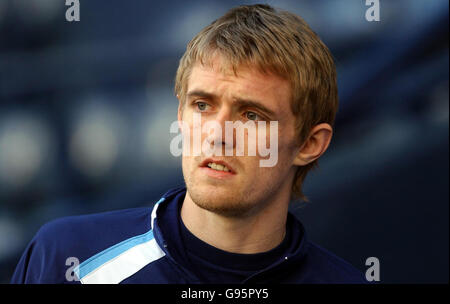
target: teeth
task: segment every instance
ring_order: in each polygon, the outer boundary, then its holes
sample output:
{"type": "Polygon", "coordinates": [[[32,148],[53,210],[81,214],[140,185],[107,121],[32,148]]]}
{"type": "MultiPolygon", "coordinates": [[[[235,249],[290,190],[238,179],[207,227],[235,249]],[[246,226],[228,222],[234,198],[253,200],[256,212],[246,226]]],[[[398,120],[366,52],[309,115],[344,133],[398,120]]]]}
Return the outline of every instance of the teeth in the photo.
{"type": "Polygon", "coordinates": [[[225,166],[220,164],[212,163],[208,163],[208,167],[212,168],[213,169],[218,171],[222,171],[229,172],[230,170],[225,166]]]}

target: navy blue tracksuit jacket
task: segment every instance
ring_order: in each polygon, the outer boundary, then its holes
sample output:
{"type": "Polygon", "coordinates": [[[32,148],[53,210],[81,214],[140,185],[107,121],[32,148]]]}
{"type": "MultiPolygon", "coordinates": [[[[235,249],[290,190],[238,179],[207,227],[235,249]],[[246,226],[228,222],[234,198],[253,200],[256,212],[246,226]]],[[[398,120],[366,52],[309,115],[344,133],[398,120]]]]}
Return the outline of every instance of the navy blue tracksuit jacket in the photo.
{"type": "Polygon", "coordinates": [[[30,242],[20,260],[10,283],[38,283],[87,284],[104,283],[108,284],[125,283],[167,283],[172,284],[195,283],[367,283],[362,273],[345,261],[308,240],[302,224],[291,214],[288,215],[287,237],[279,247],[267,253],[248,255],[224,252],[205,243],[193,236],[184,226],[180,218],[179,211],[186,192],[186,188],[179,188],[168,191],[153,207],[136,208],[89,215],[67,217],[55,220],[44,225],[30,242]]]}

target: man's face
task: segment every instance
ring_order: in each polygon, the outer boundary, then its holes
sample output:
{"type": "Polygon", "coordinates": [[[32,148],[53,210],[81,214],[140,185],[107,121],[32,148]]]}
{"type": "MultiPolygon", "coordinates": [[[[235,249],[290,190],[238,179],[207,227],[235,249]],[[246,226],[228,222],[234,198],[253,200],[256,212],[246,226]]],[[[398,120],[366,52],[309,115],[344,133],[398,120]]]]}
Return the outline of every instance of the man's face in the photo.
{"type": "MultiPolygon", "coordinates": [[[[179,117],[189,128],[191,136],[191,148],[194,129],[194,113],[201,113],[201,125],[215,121],[225,130],[225,121],[245,123],[250,120],[259,121],[266,121],[266,142],[268,147],[270,142],[269,121],[278,121],[278,134],[271,134],[278,137],[278,161],[274,167],[260,167],[260,160],[268,157],[261,157],[257,147],[255,156],[248,156],[248,129],[244,132],[245,152],[244,156],[236,156],[236,134],[231,142],[225,140],[225,131],[219,145],[222,150],[222,156],[207,156],[203,153],[199,156],[194,156],[192,150],[188,153],[183,152],[182,167],[188,193],[195,204],[210,211],[227,216],[243,216],[262,208],[268,203],[281,197],[289,198],[295,171],[293,161],[298,151],[294,125],[295,119],[290,107],[290,86],[288,81],[274,75],[260,73],[257,69],[244,67],[238,70],[236,75],[230,71],[221,70],[222,58],[217,56],[211,65],[196,64],[192,69],[188,82],[185,100],[180,100],[179,117]],[[216,168],[211,168],[211,163],[225,165],[228,169],[216,168]],[[225,147],[233,150],[233,156],[225,156],[225,147]]],[[[217,144],[218,138],[203,131],[201,135],[201,143],[207,141],[212,145],[217,144]]]]}

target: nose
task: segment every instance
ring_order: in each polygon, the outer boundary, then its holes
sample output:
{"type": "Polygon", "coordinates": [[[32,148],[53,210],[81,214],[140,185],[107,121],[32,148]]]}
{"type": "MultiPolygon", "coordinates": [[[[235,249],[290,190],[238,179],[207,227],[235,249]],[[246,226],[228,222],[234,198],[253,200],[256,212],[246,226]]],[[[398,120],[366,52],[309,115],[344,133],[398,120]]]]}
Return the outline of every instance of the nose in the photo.
{"type": "Polygon", "coordinates": [[[214,130],[208,130],[207,140],[211,146],[215,145],[218,149],[220,145],[222,149],[228,150],[226,149],[233,149],[234,145],[233,146],[234,140],[234,131],[230,134],[226,135],[226,128],[227,122],[233,124],[232,117],[232,112],[230,108],[225,106],[222,106],[215,116],[213,120],[214,130]],[[218,129],[220,130],[216,130],[216,126],[218,129]]]}

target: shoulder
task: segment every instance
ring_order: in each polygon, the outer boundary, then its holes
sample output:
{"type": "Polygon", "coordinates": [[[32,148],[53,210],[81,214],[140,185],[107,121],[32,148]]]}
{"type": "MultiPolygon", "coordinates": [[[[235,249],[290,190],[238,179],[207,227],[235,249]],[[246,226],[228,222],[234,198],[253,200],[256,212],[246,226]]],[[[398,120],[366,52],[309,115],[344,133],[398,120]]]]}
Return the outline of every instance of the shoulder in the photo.
{"type": "Polygon", "coordinates": [[[80,263],[99,252],[129,238],[145,233],[150,230],[151,208],[137,208],[85,215],[65,217],[50,221],[42,226],[28,245],[16,269],[12,282],[37,283],[64,283],[66,271],[74,260],[80,263]]]}
{"type": "Polygon", "coordinates": [[[294,282],[321,284],[361,284],[368,283],[363,273],[348,262],[326,249],[318,245],[307,238],[304,226],[293,214],[290,221],[294,237],[297,244],[295,253],[299,268],[295,267],[294,276],[294,282]]]}
{"type": "Polygon", "coordinates": [[[363,273],[348,262],[331,252],[312,242],[308,241],[306,260],[311,272],[310,275],[316,283],[354,284],[361,284],[368,283],[363,273]]]}
{"type": "Polygon", "coordinates": [[[150,228],[150,222],[151,208],[133,208],[108,212],[60,218],[49,222],[42,226],[36,235],[36,242],[41,242],[51,248],[56,247],[68,254],[78,255],[81,261],[85,256],[113,245],[125,239],[147,232],[150,228]]]}
{"type": "Polygon", "coordinates": [[[118,210],[114,211],[84,215],[63,217],[51,221],[43,225],[39,230],[36,236],[43,240],[48,240],[49,237],[51,240],[70,241],[70,237],[81,238],[90,238],[98,236],[106,237],[109,235],[123,235],[132,234],[150,226],[150,222],[151,208],[134,208],[132,209],[118,210]]]}

